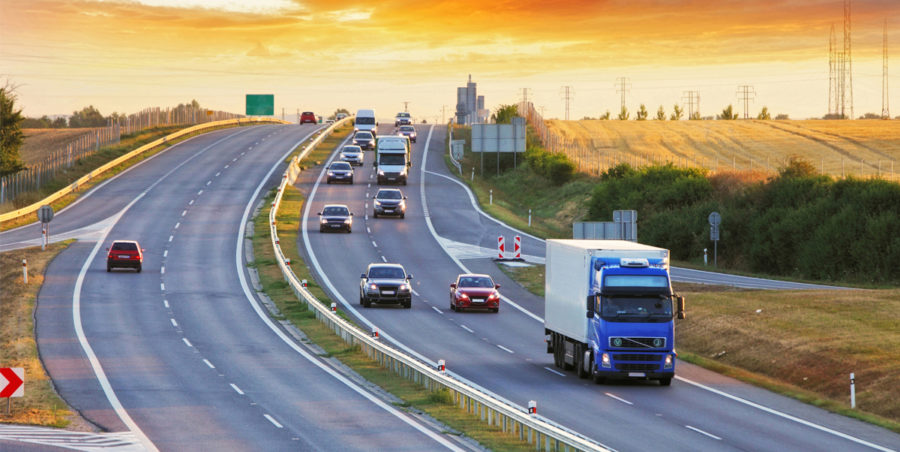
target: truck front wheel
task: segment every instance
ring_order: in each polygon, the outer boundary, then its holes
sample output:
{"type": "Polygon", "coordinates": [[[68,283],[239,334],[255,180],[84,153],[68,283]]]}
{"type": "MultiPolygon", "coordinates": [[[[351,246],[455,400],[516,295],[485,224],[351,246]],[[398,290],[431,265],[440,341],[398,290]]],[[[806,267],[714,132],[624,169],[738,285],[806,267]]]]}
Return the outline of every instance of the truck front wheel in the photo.
{"type": "Polygon", "coordinates": [[[591,366],[592,372],[591,370],[591,375],[592,381],[596,384],[601,384],[605,383],[605,379],[600,373],[597,369],[597,365],[594,362],[591,366]]]}
{"type": "Polygon", "coordinates": [[[585,369],[585,353],[581,345],[575,345],[575,361],[576,373],[578,377],[582,379],[587,378],[590,374],[587,369],[585,369]]]}
{"type": "Polygon", "coordinates": [[[660,385],[663,386],[669,386],[671,385],[672,377],[667,377],[665,378],[659,379],[660,385]]]}

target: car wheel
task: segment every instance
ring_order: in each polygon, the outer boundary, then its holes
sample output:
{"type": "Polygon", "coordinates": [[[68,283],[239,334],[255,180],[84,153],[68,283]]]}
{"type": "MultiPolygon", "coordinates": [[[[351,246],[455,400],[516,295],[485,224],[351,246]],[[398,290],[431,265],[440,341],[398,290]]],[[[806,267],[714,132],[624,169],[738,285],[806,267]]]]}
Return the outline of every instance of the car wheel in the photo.
{"type": "Polygon", "coordinates": [[[349,181],[349,185],[350,183],[352,186],[353,182],[353,178],[351,177],[349,181]]]}
{"type": "Polygon", "coordinates": [[[347,228],[347,232],[348,234],[352,232],[352,228],[348,226],[347,228]]]}
{"type": "Polygon", "coordinates": [[[142,271],[142,268],[140,264],[136,267],[136,272],[139,273],[142,271]]]}
{"type": "Polygon", "coordinates": [[[401,213],[400,216],[401,219],[404,219],[405,217],[405,213],[401,213]]]}
{"type": "Polygon", "coordinates": [[[378,218],[378,215],[376,211],[373,211],[373,218],[378,218]]]}
{"type": "Polygon", "coordinates": [[[407,184],[407,180],[404,180],[403,183],[404,186],[408,185],[407,184]]]}
{"type": "Polygon", "coordinates": [[[575,351],[576,355],[575,360],[576,373],[578,377],[583,379],[588,377],[590,374],[584,367],[584,349],[580,346],[576,346],[575,351]]]}
{"type": "Polygon", "coordinates": [[[110,265],[107,265],[107,272],[111,272],[112,268],[110,265]]]}
{"type": "Polygon", "coordinates": [[[455,311],[456,309],[456,307],[452,300],[450,302],[450,309],[451,311],[455,311]]]}
{"type": "Polygon", "coordinates": [[[363,303],[362,303],[364,308],[369,308],[371,305],[371,301],[366,297],[363,298],[363,303]]]}
{"type": "Polygon", "coordinates": [[[361,292],[359,296],[359,303],[360,305],[364,305],[364,297],[361,292]]]}
{"type": "Polygon", "coordinates": [[[497,313],[499,312],[499,308],[492,308],[490,311],[493,313],[497,313]]]}
{"type": "Polygon", "coordinates": [[[403,305],[404,308],[407,309],[411,309],[411,300],[407,300],[403,305]]]}
{"type": "Polygon", "coordinates": [[[325,229],[324,228],[320,226],[319,232],[322,233],[326,232],[325,231],[325,229]]]}
{"type": "Polygon", "coordinates": [[[668,377],[666,378],[659,379],[659,382],[661,386],[670,386],[672,381],[672,377],[668,377]]]}

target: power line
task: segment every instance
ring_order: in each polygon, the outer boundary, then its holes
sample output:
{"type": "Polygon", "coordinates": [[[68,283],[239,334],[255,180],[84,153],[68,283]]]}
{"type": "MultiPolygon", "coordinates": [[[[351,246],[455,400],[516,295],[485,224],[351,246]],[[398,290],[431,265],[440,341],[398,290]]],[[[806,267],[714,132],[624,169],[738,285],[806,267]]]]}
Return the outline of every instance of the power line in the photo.
{"type": "Polygon", "coordinates": [[[747,85],[740,85],[737,91],[738,99],[742,100],[744,105],[743,108],[743,119],[749,119],[749,102],[755,100],[755,91],[753,86],[747,85]]]}
{"type": "Polygon", "coordinates": [[[570,104],[574,99],[574,91],[572,87],[568,85],[561,87],[561,94],[565,101],[565,120],[569,121],[570,113],[570,104]]]}

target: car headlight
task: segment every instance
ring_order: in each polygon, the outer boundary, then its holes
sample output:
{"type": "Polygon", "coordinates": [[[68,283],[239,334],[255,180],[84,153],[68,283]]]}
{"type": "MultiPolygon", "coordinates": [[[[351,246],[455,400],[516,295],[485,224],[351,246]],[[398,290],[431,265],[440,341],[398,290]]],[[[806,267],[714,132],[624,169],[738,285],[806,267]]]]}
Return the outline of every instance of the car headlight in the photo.
{"type": "Polygon", "coordinates": [[[351,224],[352,222],[352,218],[348,218],[343,220],[344,224],[351,224]]]}
{"type": "Polygon", "coordinates": [[[326,218],[322,217],[320,219],[320,223],[322,224],[326,224],[328,222],[326,218]]]}
{"type": "Polygon", "coordinates": [[[374,200],[373,204],[375,205],[373,206],[379,207],[381,206],[381,202],[376,199],[377,200],[374,200]]]}
{"type": "Polygon", "coordinates": [[[332,171],[328,171],[327,174],[329,176],[333,176],[334,174],[334,172],[332,171]]]}
{"type": "Polygon", "coordinates": [[[384,170],[378,170],[378,175],[380,176],[384,176],[385,174],[384,170]]]}
{"type": "Polygon", "coordinates": [[[369,290],[376,291],[378,288],[376,284],[370,284],[368,287],[369,290]]]}
{"type": "Polygon", "coordinates": [[[400,291],[408,291],[410,290],[410,286],[407,284],[402,284],[399,288],[400,291]]]}

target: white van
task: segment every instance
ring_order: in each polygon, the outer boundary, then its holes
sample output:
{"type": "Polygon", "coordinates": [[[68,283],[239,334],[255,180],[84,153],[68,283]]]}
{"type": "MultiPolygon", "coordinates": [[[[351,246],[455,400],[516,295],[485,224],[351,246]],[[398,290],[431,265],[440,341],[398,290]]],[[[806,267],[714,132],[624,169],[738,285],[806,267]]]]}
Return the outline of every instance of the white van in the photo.
{"type": "Polygon", "coordinates": [[[408,173],[411,165],[409,139],[403,136],[383,136],[377,138],[376,154],[375,165],[377,169],[377,184],[379,185],[390,182],[407,185],[408,173]]]}
{"type": "Polygon", "coordinates": [[[358,109],[355,119],[355,131],[370,131],[374,135],[376,135],[377,122],[375,118],[375,111],[372,109],[358,109]]]}

